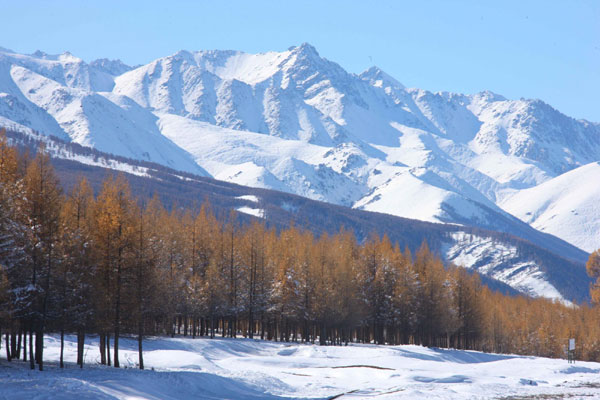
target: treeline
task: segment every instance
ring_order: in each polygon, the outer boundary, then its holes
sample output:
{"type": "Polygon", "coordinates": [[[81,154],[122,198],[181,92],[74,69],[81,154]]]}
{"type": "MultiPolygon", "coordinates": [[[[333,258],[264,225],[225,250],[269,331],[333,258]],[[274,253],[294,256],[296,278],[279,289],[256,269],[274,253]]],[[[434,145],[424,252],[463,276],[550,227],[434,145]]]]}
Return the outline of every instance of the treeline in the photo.
{"type": "MultiPolygon", "coordinates": [[[[124,334],[138,337],[139,367],[143,368],[143,336],[148,335],[181,335],[194,337],[239,336],[279,341],[299,341],[337,346],[351,342],[386,344],[412,344],[560,357],[567,337],[577,338],[579,359],[600,360],[600,320],[596,309],[585,306],[569,307],[546,300],[503,296],[482,286],[478,278],[461,268],[447,267],[424,245],[415,254],[397,247],[386,238],[374,236],[360,245],[349,231],[315,238],[311,232],[294,227],[276,232],[260,223],[238,224],[234,212],[227,218],[217,219],[206,203],[197,210],[165,209],[158,199],[135,199],[122,175],[107,178],[96,197],[84,178],[69,193],[63,194],[50,162],[42,148],[33,159],[20,154],[0,134],[0,339],[3,334],[7,360],[18,357],[43,370],[43,333],[60,331],[62,344],[66,333],[77,333],[77,363],[83,367],[83,346],[86,334],[99,334],[100,363],[119,367],[119,339],[124,334]]],[[[63,366],[63,344],[60,359],[63,366]]]]}

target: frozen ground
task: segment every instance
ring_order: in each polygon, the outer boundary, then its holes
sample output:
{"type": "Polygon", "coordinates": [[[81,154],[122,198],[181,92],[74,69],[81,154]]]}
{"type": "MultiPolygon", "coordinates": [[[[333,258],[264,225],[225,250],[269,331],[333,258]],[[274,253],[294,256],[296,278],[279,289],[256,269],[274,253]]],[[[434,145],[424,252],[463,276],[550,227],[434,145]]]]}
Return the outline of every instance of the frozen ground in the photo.
{"type": "Polygon", "coordinates": [[[389,346],[353,345],[342,347],[274,343],[245,339],[150,339],[145,342],[145,359],[147,370],[141,371],[134,368],[137,358],[135,340],[122,340],[121,361],[128,369],[116,369],[98,365],[97,339],[88,339],[84,370],[75,367],[75,337],[68,337],[66,347],[67,368],[60,370],[57,365],[59,342],[56,337],[47,337],[46,344],[47,367],[45,372],[32,371],[21,361],[8,363],[3,357],[0,361],[0,399],[268,399],[291,398],[314,399],[351,399],[366,398],[389,399],[477,399],[600,398],[600,363],[582,362],[570,365],[564,360],[490,354],[467,351],[432,349],[415,346],[389,346]]]}

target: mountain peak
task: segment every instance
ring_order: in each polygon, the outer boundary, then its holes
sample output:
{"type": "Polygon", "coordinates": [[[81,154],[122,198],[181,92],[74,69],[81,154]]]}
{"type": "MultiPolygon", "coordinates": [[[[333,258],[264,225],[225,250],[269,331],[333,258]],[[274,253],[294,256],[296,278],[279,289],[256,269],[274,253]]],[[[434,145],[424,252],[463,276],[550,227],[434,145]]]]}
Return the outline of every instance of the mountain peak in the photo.
{"type": "Polygon", "coordinates": [[[193,58],[193,56],[192,52],[183,49],[178,51],[171,57],[182,58],[193,58]]]}
{"type": "Polygon", "coordinates": [[[76,61],[74,62],[82,61],[81,59],[75,56],[71,53],[68,51],[66,51],[57,57],[59,61],[76,61]]]}
{"type": "Polygon", "coordinates": [[[90,62],[90,66],[103,71],[111,75],[116,76],[120,75],[134,68],[124,63],[119,59],[113,60],[106,58],[100,58],[102,59],[97,59],[90,62]]]}
{"type": "Polygon", "coordinates": [[[360,74],[359,78],[365,81],[368,81],[372,86],[379,87],[385,87],[389,86],[402,89],[406,87],[397,80],[390,75],[385,72],[377,66],[372,66],[360,74]]]}
{"type": "Polygon", "coordinates": [[[507,99],[503,96],[493,92],[489,90],[485,90],[480,92],[476,94],[476,96],[484,100],[489,102],[500,101],[506,101],[507,99]]]}
{"type": "Polygon", "coordinates": [[[44,59],[50,56],[46,53],[40,50],[36,50],[35,52],[30,55],[38,58],[44,59]]]}
{"type": "Polygon", "coordinates": [[[304,56],[321,57],[316,49],[316,48],[307,42],[304,42],[299,46],[292,48],[292,52],[299,54],[306,55],[304,56]]]}
{"type": "Polygon", "coordinates": [[[56,61],[82,62],[83,60],[75,56],[71,52],[66,51],[61,54],[49,54],[41,50],[37,50],[29,56],[36,58],[45,60],[56,61]]]}

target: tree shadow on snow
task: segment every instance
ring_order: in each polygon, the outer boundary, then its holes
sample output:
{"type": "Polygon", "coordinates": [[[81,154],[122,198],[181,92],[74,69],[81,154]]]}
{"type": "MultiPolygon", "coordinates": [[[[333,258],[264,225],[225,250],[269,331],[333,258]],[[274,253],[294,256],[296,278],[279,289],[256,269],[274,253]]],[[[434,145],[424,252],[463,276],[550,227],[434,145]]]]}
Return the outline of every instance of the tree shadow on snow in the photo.
{"type": "Polygon", "coordinates": [[[576,366],[569,366],[571,367],[565,369],[560,372],[565,374],[584,373],[595,373],[595,374],[600,372],[600,369],[594,369],[586,367],[576,366]]]}
{"type": "MultiPolygon", "coordinates": [[[[267,393],[264,388],[242,380],[208,373],[181,371],[159,371],[127,369],[118,369],[101,366],[92,366],[82,369],[68,362],[66,369],[60,369],[56,363],[48,362],[44,372],[30,371],[26,362],[14,362],[12,363],[2,363],[4,374],[0,379],[0,397],[4,399],[73,399],[77,400],[98,399],[105,400],[129,398],[156,400],[173,400],[199,398],[209,400],[226,399],[273,400],[290,399],[289,395],[284,397],[267,393]]],[[[270,387],[277,388],[283,382],[270,382],[270,387]]]]}
{"type": "Polygon", "coordinates": [[[423,353],[404,348],[394,348],[393,350],[399,353],[403,357],[418,359],[426,361],[445,362],[452,362],[464,364],[474,364],[492,362],[506,360],[516,358],[521,356],[487,353],[472,351],[448,349],[434,348],[429,348],[427,353],[423,353]]]}

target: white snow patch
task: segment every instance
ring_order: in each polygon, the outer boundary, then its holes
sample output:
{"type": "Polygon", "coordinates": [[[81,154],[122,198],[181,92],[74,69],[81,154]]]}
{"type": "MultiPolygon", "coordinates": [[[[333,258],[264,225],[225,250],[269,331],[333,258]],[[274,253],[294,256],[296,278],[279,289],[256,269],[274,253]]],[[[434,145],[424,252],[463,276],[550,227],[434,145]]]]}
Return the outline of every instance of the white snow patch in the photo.
{"type": "Polygon", "coordinates": [[[264,216],[265,210],[263,209],[252,208],[250,207],[244,206],[236,209],[237,211],[260,218],[264,218],[264,216]]]}
{"type": "Polygon", "coordinates": [[[254,203],[258,203],[259,201],[258,197],[254,195],[242,195],[235,198],[242,200],[249,201],[254,203]]]}

